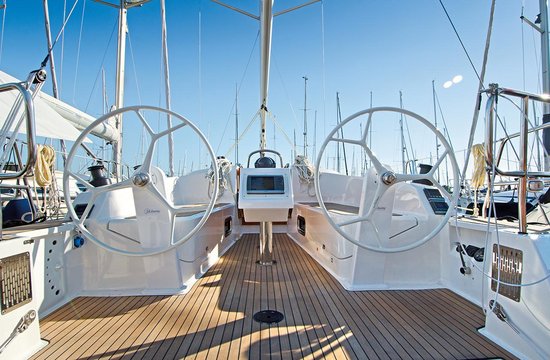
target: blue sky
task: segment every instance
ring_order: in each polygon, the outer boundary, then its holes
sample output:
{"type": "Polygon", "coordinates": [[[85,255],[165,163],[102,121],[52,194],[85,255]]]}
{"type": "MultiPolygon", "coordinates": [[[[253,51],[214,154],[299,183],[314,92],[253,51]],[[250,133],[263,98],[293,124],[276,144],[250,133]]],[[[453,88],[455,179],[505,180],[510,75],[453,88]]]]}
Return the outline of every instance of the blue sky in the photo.
{"type": "MultiPolygon", "coordinates": [[[[304,75],[308,75],[309,144],[319,146],[336,122],[336,92],[339,91],[343,118],[368,106],[371,91],[374,106],[399,106],[399,90],[403,93],[404,107],[433,120],[432,85],[433,79],[455,149],[465,148],[476,96],[477,79],[467,60],[438,0],[399,1],[347,0],[325,0],[319,3],[276,18],[274,22],[269,109],[290,137],[296,130],[298,146],[302,145],[304,75]],[[441,84],[458,74],[465,79],[447,90],[441,84]],[[313,139],[313,123],[317,111],[317,141],[313,139]]],[[[259,106],[259,45],[254,46],[258,30],[258,22],[206,0],[166,1],[173,109],[195,122],[203,131],[218,154],[225,154],[233,143],[235,85],[239,86],[239,114],[241,130],[252,119],[259,106]]],[[[117,10],[86,0],[79,64],[76,60],[83,2],[79,1],[67,27],[62,54],[60,42],[56,47],[55,54],[62,99],[95,116],[102,113],[100,68],[104,67],[107,74],[107,90],[110,101],[114,98],[114,80],[116,33],[110,41],[117,19],[117,10]]],[[[538,92],[539,64],[534,53],[540,51],[538,34],[520,22],[521,8],[525,5],[525,16],[533,20],[538,12],[538,1],[497,1],[493,35],[486,82],[499,82],[502,86],[523,89],[522,26],[525,42],[526,91],[538,92]]],[[[127,48],[126,105],[142,104],[159,105],[164,104],[161,65],[160,21],[159,2],[154,0],[141,7],[130,10],[128,18],[131,47],[127,48]]],[[[11,1],[7,7],[3,49],[0,69],[23,79],[29,71],[38,67],[46,53],[42,1],[11,1]]],[[[478,70],[481,66],[490,6],[490,0],[447,1],[445,4],[478,70]]],[[[253,125],[240,148],[240,162],[245,162],[245,154],[257,148],[259,125],[253,125]]],[[[268,147],[276,146],[290,163],[290,146],[279,132],[273,140],[273,125],[269,124],[268,147]]],[[[63,1],[50,1],[52,31],[56,34],[62,23],[63,1]]],[[[258,3],[254,1],[225,0],[254,14],[258,12],[258,3]]],[[[295,0],[275,1],[275,12],[305,2],[295,0]]],[[[377,136],[396,137],[396,128],[379,129],[377,136]]],[[[51,93],[51,82],[43,88],[51,93]]],[[[71,8],[73,1],[67,0],[67,7],[71,8]]],[[[481,140],[481,127],[476,138],[481,140]]]]}

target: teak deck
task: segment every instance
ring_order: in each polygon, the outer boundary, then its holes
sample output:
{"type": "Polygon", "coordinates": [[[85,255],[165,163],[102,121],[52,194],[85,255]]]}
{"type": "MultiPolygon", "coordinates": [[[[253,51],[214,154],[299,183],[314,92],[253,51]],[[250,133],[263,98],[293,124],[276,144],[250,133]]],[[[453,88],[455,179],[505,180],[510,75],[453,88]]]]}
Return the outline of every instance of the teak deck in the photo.
{"type": "Polygon", "coordinates": [[[103,297],[79,297],[41,321],[42,336],[51,343],[33,358],[37,359],[84,358],[164,359],[183,358],[217,359],[304,358],[354,359],[381,358],[390,359],[512,358],[510,354],[486,339],[476,330],[484,324],[482,309],[448,290],[382,291],[348,292],[328,273],[286,235],[274,234],[274,258],[278,263],[269,267],[257,265],[258,251],[258,235],[244,235],[194,286],[188,294],[175,296],[103,297]],[[284,320],[271,326],[253,321],[253,313],[265,309],[278,310],[284,314],[284,320]]]}

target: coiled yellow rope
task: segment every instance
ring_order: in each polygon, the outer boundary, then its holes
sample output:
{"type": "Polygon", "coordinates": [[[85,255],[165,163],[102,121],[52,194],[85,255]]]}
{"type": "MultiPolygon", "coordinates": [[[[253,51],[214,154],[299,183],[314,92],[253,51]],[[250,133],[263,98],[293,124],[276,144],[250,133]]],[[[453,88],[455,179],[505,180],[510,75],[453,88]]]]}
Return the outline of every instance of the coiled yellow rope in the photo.
{"type": "Polygon", "coordinates": [[[38,145],[38,151],[36,163],[35,168],[35,177],[36,185],[42,187],[46,187],[52,184],[53,178],[53,166],[55,159],[55,151],[53,147],[45,145],[38,145]]]}
{"type": "Polygon", "coordinates": [[[477,189],[483,186],[485,182],[486,169],[485,168],[485,150],[483,144],[476,144],[472,146],[472,152],[474,159],[474,169],[471,182],[473,188],[477,189]]]}
{"type": "MultiPolygon", "coordinates": [[[[476,144],[472,146],[472,152],[474,159],[474,169],[471,182],[472,186],[474,190],[474,201],[473,216],[479,216],[479,210],[477,204],[478,193],[478,189],[484,185],[485,183],[486,168],[485,165],[485,149],[483,144],[476,144]]],[[[486,197],[484,204],[484,208],[486,209],[487,199],[486,197]]]]}

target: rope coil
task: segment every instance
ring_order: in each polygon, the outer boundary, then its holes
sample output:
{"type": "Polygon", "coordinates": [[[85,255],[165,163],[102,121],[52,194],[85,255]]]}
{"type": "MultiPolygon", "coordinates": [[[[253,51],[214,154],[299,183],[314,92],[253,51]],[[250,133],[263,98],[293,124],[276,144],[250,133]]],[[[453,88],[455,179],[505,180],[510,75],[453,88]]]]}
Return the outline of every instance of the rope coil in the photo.
{"type": "MultiPolygon", "coordinates": [[[[228,175],[231,170],[233,165],[229,160],[224,157],[219,157],[216,161],[216,166],[219,176],[219,187],[218,198],[220,198],[224,193],[226,189],[230,188],[231,191],[233,191],[231,188],[231,184],[228,180],[228,175]]],[[[214,168],[211,166],[206,176],[209,180],[209,189],[208,194],[211,198],[212,191],[211,186],[213,185],[215,176],[214,175],[214,168]]]]}
{"type": "Polygon", "coordinates": [[[483,144],[474,144],[471,149],[474,159],[474,169],[471,181],[471,184],[474,190],[474,202],[473,215],[478,217],[479,213],[477,203],[478,193],[478,189],[484,185],[485,183],[486,168],[485,167],[485,148],[483,144]]]}
{"type": "Polygon", "coordinates": [[[53,176],[55,157],[55,151],[53,147],[49,146],[42,145],[38,145],[38,150],[35,168],[35,181],[38,186],[42,187],[46,187],[51,185],[53,180],[53,176]]]}

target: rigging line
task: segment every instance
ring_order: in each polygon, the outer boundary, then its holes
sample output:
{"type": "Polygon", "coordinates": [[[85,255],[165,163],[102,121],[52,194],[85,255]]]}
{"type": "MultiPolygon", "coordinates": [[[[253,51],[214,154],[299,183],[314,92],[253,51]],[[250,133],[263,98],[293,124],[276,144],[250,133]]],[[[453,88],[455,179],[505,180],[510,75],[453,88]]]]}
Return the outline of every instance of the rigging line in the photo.
{"type": "MultiPolygon", "coordinates": [[[[526,83],[525,64],[525,48],[524,31],[524,27],[525,26],[521,26],[521,38],[522,58],[522,74],[523,90],[525,91],[526,87],[526,83]]],[[[522,2],[521,14],[520,18],[522,25],[524,24],[524,5],[522,2]]]]}
{"type": "Polygon", "coordinates": [[[410,130],[408,124],[407,118],[405,115],[405,126],[407,131],[409,143],[411,149],[411,153],[412,159],[409,160],[416,160],[416,155],[414,150],[410,133],[410,130]]]}
{"type": "Polygon", "coordinates": [[[322,56],[322,77],[323,99],[323,137],[325,137],[327,132],[326,131],[326,74],[325,51],[325,32],[324,9],[324,1],[322,0],[321,3],[321,44],[322,50],[321,48],[322,56]]]}
{"type": "Polygon", "coordinates": [[[478,88],[474,110],[469,136],[463,167],[461,174],[461,181],[465,181],[469,160],[471,153],[471,148],[472,148],[479,115],[481,108],[481,103],[482,97],[481,92],[484,86],[483,84],[485,76],[488,58],[494,18],[494,14],[496,5],[496,0],[491,0],[491,7],[489,16],[489,20],[486,38],[481,71],[481,76],[479,80],[478,88]]]}
{"type": "Polygon", "coordinates": [[[129,47],[130,51],[130,56],[132,63],[137,92],[139,104],[141,105],[142,103],[141,93],[139,84],[135,61],[132,43],[129,29],[127,33],[129,47]]]}
{"type": "MultiPolygon", "coordinates": [[[[203,118],[202,97],[202,0],[199,5],[198,22],[198,83],[198,94],[199,100],[198,98],[199,112],[199,128],[201,127],[203,118]]],[[[199,138],[198,152],[198,156],[199,168],[201,168],[202,154],[202,148],[200,145],[200,140],[199,138]]]]}
{"type": "MultiPolygon", "coordinates": [[[[250,63],[256,48],[257,43],[260,35],[260,31],[258,30],[255,40],[250,52],[248,60],[242,75],[241,78],[240,82],[237,89],[237,97],[240,93],[240,90],[244,81],[246,74],[247,74],[250,63]]],[[[236,105],[236,101],[234,101],[232,105],[232,107],[229,113],[224,130],[221,135],[225,134],[225,132],[231,120],[233,111],[234,110],[236,105]]],[[[216,153],[218,152],[220,147],[223,140],[223,135],[220,139],[220,140],[216,149],[216,153]]]]}
{"type": "Polygon", "coordinates": [[[228,150],[225,154],[225,155],[227,158],[234,148],[236,146],[240,143],[241,140],[251,127],[254,122],[258,117],[260,115],[260,111],[262,110],[258,110],[252,118],[245,129],[239,137],[228,150]]]}
{"type": "Polygon", "coordinates": [[[284,137],[291,146],[293,146],[293,142],[292,141],[281,126],[276,119],[276,117],[270,113],[268,113],[269,117],[273,122],[276,128],[282,133],[284,137]]]}
{"type": "MultiPolygon", "coordinates": [[[[536,68],[539,69],[541,68],[539,61],[540,58],[538,54],[538,47],[536,37],[535,29],[531,28],[532,32],[531,31],[533,41],[534,57],[536,68]]],[[[536,71],[537,75],[537,89],[540,94],[541,90],[541,84],[542,82],[541,77],[541,73],[540,71],[536,71]]]]}
{"type": "Polygon", "coordinates": [[[476,68],[464,44],[452,20],[445,6],[442,1],[443,0],[439,0],[439,1],[454,31],[454,32],[458,39],[469,61],[471,66],[475,73],[479,81],[481,82],[481,77],[476,68]]]}
{"type": "MultiPolygon", "coordinates": [[[[162,23],[161,24],[162,50],[161,62],[164,64],[164,74],[165,96],[166,106],[168,110],[171,110],[170,74],[168,48],[166,16],[166,11],[165,0],[160,1],[162,23]]],[[[169,176],[173,177],[175,175],[174,162],[174,147],[173,134],[172,132],[168,134],[169,166],[169,176]]],[[[167,128],[172,128],[172,122],[171,115],[167,115],[166,121],[167,125],[167,128]]]]}
{"type": "Polygon", "coordinates": [[[448,142],[451,148],[454,152],[454,147],[452,143],[451,138],[449,135],[447,125],[445,120],[440,102],[436,91],[435,95],[436,101],[444,127],[444,132],[443,134],[448,142]]]}
{"type": "Polygon", "coordinates": [[[7,0],[4,0],[3,3],[3,8],[1,8],[3,11],[2,19],[2,23],[0,37],[0,64],[1,64],[3,48],[5,20],[6,16],[7,8],[7,0]]]}
{"type": "Polygon", "coordinates": [[[98,71],[93,85],[86,105],[84,111],[87,112],[93,93],[97,84],[98,79],[101,72],[101,68],[102,68],[105,62],[105,59],[114,34],[117,27],[118,22],[117,18],[114,23],[112,31],[108,42],[106,46],[105,51],[102,58],[99,70],[98,71]]]}
{"type": "Polygon", "coordinates": [[[49,49],[47,54],[41,64],[42,68],[43,66],[44,68],[49,60],[50,52],[52,52],[58,41],[60,37],[64,32],[66,25],[71,17],[77,5],[79,0],[75,0],[75,1],[67,17],[63,23],[61,29],[60,29],[58,34],[55,39],[55,40],[52,44],[50,49],[49,49]]]}
{"type": "MultiPolygon", "coordinates": [[[[80,56],[81,44],[83,29],[84,18],[86,5],[86,1],[83,1],[82,13],[78,40],[77,52],[75,70],[75,75],[73,85],[73,103],[76,103],[75,97],[76,95],[76,87],[78,76],[79,62],[80,56]]],[[[62,54],[61,62],[61,66],[63,66],[63,56],[62,54]]]]}
{"type": "MultiPolygon", "coordinates": [[[[63,32],[61,40],[61,49],[60,64],[60,68],[59,87],[58,94],[60,97],[60,95],[62,91],[63,80],[64,60],[65,37],[65,33],[63,32]]],[[[63,5],[63,23],[66,19],[67,1],[67,0],[64,0],[63,5]]]]}
{"type": "Polygon", "coordinates": [[[298,127],[297,118],[294,108],[290,99],[289,94],[285,85],[285,83],[282,76],[276,60],[274,58],[273,62],[275,69],[280,80],[283,88],[283,91],[291,109],[292,115],[293,115],[294,125],[295,128],[298,127]]]}

